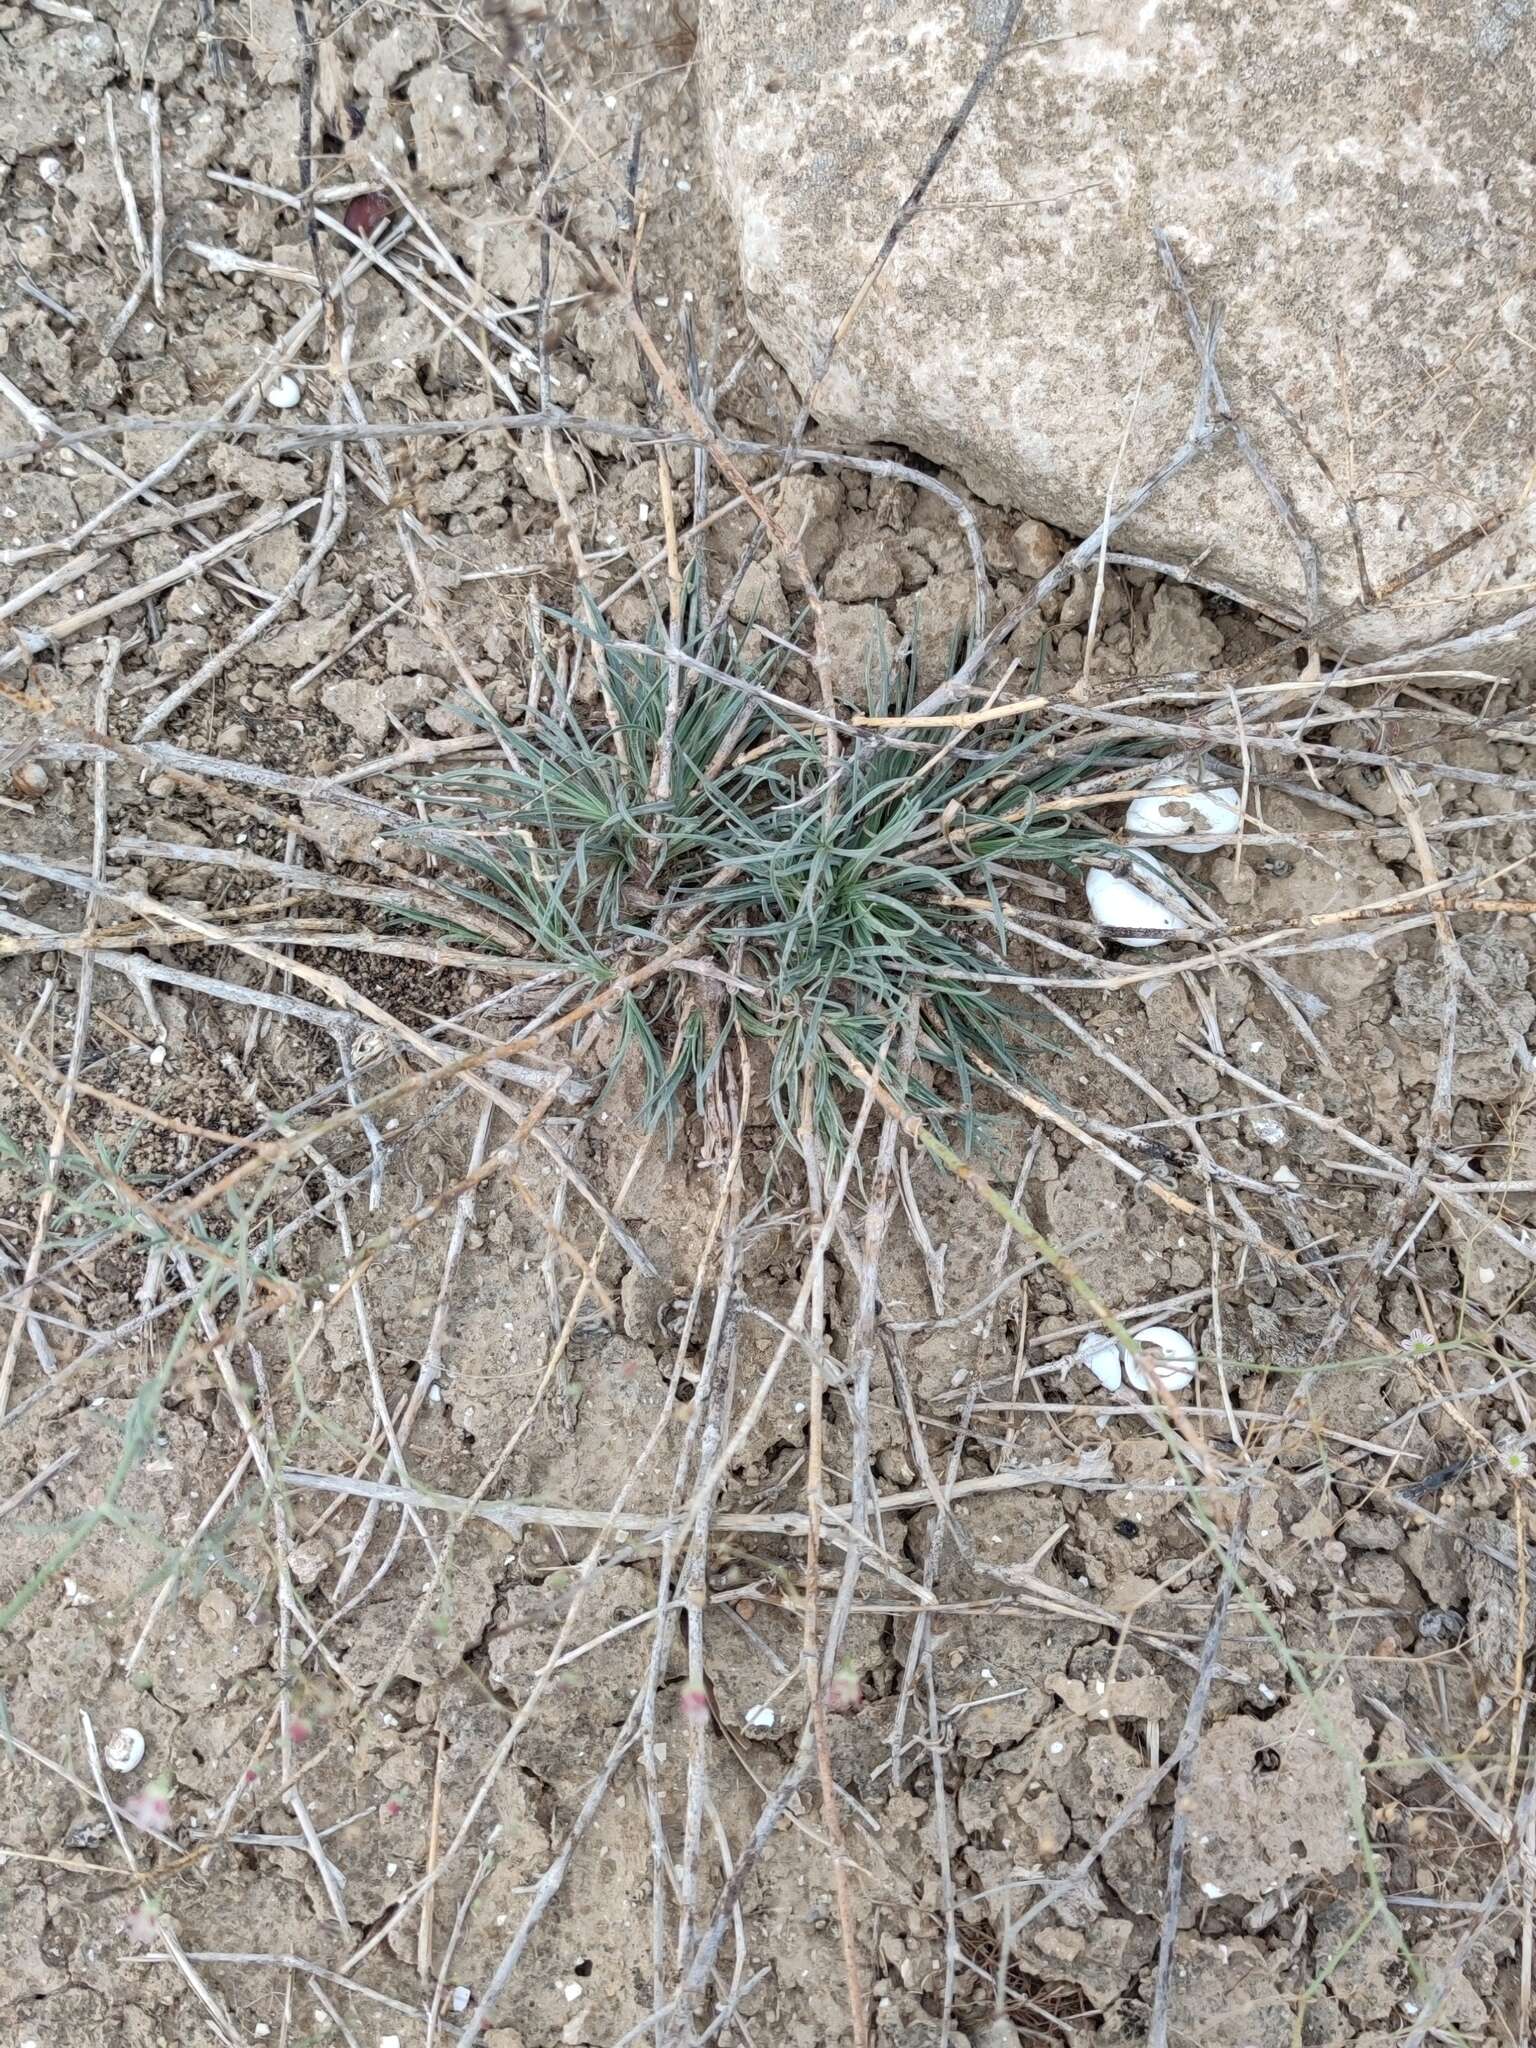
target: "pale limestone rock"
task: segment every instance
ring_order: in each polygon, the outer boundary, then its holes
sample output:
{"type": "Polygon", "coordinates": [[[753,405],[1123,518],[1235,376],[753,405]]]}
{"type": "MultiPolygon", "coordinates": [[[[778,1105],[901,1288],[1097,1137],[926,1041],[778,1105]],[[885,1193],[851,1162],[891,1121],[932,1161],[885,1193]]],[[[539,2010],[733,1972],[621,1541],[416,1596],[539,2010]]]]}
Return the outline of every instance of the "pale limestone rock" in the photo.
{"type": "MultiPolygon", "coordinates": [[[[980,495],[1082,535],[1099,520],[1130,414],[1121,489],[1151,474],[1181,441],[1192,415],[1199,369],[1155,253],[1153,227],[1166,228],[1202,318],[1219,301],[1225,313],[1220,367],[1233,402],[1320,550],[1325,608],[1358,597],[1353,551],[1338,492],[1278,410],[1279,394],[1339,481],[1352,477],[1367,565],[1378,587],[1504,506],[1525,508],[1389,607],[1329,629],[1332,644],[1358,653],[1395,650],[1514,615],[1536,540],[1536,501],[1526,488],[1536,422],[1525,274],[1536,167],[1529,149],[1536,15],[1509,0],[1426,0],[1410,11],[1388,0],[1312,1],[1253,13],[1212,0],[1057,0],[1021,31],[851,326],[815,398],[819,430],[903,445],[960,473],[980,495]]],[[[744,290],[757,331],[801,388],[983,60],[999,9],[970,0],[706,0],[701,40],[709,148],[738,232],[744,290]]],[[[1123,548],[1189,564],[1284,617],[1296,616],[1305,590],[1298,555],[1259,484],[1226,435],[1121,529],[1123,548]]],[[[1478,654],[1508,666],[1515,643],[1478,654]]]]}

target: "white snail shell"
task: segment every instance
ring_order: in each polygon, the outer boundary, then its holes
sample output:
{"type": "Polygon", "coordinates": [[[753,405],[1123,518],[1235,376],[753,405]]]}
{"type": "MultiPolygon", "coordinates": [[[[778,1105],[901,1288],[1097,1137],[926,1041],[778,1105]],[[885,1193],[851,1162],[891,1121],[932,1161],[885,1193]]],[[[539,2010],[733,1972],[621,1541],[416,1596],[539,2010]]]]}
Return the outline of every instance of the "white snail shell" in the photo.
{"type": "Polygon", "coordinates": [[[107,1769],[119,1775],[130,1773],[142,1760],[146,1749],[145,1739],[140,1731],[130,1726],[125,1726],[116,1730],[102,1749],[102,1760],[107,1769]]]}
{"type": "Polygon", "coordinates": [[[1226,843],[1236,837],[1243,821],[1240,791],[1229,785],[1192,785],[1192,777],[1171,774],[1158,777],[1146,786],[1146,792],[1129,803],[1125,821],[1128,832],[1156,840],[1175,851],[1202,852],[1226,843]]]}

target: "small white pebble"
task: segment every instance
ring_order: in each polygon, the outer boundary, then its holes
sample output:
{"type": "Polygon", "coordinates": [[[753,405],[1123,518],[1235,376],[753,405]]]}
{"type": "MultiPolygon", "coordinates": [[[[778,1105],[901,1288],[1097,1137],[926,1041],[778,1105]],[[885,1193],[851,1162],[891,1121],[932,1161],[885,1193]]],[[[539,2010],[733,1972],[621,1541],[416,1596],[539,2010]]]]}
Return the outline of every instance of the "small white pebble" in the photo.
{"type": "Polygon", "coordinates": [[[401,2048],[399,2035],[389,2034],[379,2038],[378,2048],[401,2048]]]}
{"type": "Polygon", "coordinates": [[[564,1986],[564,1995],[568,2003],[573,2003],[580,1999],[582,1992],[582,1986],[577,1982],[571,1981],[564,1986]]]}
{"type": "Polygon", "coordinates": [[[465,2011],[469,2006],[471,1995],[469,1987],[462,1985],[455,1987],[450,2000],[452,2010],[457,2013],[465,2011]]]}
{"type": "Polygon", "coordinates": [[[298,406],[302,397],[302,386],[297,378],[284,372],[277,377],[266,387],[264,395],[271,406],[279,410],[288,410],[298,406]]]}
{"type": "Polygon", "coordinates": [[[747,1709],[744,1718],[744,1724],[748,1729],[765,1731],[772,1730],[776,1723],[776,1714],[774,1708],[766,1704],[754,1704],[747,1709]]]}
{"type": "Polygon", "coordinates": [[[51,155],[42,157],[39,161],[37,167],[39,175],[44,181],[52,184],[60,177],[62,168],[59,160],[51,155]]]}
{"type": "Polygon", "coordinates": [[[1223,1888],[1210,1881],[1204,1881],[1200,1887],[1201,1892],[1208,1898],[1214,1900],[1226,1896],[1223,1888]]]}

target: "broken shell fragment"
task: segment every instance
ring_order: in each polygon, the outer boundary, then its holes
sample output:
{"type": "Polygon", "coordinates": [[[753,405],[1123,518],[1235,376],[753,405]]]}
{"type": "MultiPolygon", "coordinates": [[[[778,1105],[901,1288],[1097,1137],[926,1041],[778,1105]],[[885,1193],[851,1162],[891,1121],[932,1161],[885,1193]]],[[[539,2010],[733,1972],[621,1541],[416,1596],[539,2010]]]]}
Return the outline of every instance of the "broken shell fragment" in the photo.
{"type": "Polygon", "coordinates": [[[1146,947],[1164,943],[1168,934],[1180,929],[1189,920],[1181,918],[1141,887],[1104,869],[1094,868],[1086,876],[1086,893],[1093,922],[1109,931],[1118,945],[1146,947]]]}
{"type": "Polygon", "coordinates": [[[141,1762],[145,1753],[145,1739],[141,1732],[131,1726],[124,1726],[115,1731],[102,1750],[102,1760],[108,1770],[120,1775],[129,1773],[141,1762]]]}
{"type": "Polygon", "coordinates": [[[1243,822],[1240,791],[1229,785],[1198,785],[1192,777],[1170,773],[1148,783],[1145,793],[1132,801],[1126,811],[1126,827],[1130,833],[1159,841],[1170,849],[1185,852],[1207,851],[1235,839],[1243,822]]]}
{"type": "Polygon", "coordinates": [[[1119,1391],[1123,1380],[1123,1355],[1121,1347],[1113,1338],[1096,1333],[1084,1339],[1078,1350],[1078,1362],[1087,1368],[1107,1391],[1113,1393],[1119,1391]]]}

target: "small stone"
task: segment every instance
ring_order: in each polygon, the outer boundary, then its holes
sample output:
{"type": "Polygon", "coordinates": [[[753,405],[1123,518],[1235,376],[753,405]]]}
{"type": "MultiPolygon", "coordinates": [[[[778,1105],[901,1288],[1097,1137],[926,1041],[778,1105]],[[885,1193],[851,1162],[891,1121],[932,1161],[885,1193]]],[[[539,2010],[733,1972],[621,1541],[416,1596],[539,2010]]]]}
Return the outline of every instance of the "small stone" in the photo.
{"type": "Polygon", "coordinates": [[[1244,1119],[1246,1131],[1258,1143],[1269,1146],[1280,1146],[1286,1142],[1289,1134],[1288,1126],[1284,1118],[1272,1112],[1258,1112],[1244,1119]]]}
{"type": "Polygon", "coordinates": [[[1097,567],[1078,571],[1073,577],[1061,610],[1059,624],[1064,633],[1086,625],[1093,612],[1094,599],[1097,591],[1099,602],[1096,629],[1100,632],[1113,621],[1123,616],[1127,608],[1125,587],[1115,571],[1106,569],[1100,589],[1097,567]]]}
{"type": "Polygon", "coordinates": [[[1153,598],[1146,642],[1139,661],[1142,674],[1153,675],[1204,672],[1219,663],[1225,650],[1222,635],[1204,611],[1200,594],[1188,586],[1165,581],[1153,598]]]}
{"type": "Polygon", "coordinates": [[[804,475],[789,477],[781,487],[776,510],[779,523],[798,544],[807,572],[814,582],[819,579],[837,549],[839,532],[838,519],[844,496],[841,485],[833,478],[804,475]]]}
{"type": "MultiPolygon", "coordinates": [[[[889,621],[877,605],[845,605],[825,603],[816,626],[817,665],[824,669],[834,701],[841,705],[863,707],[891,657],[894,638],[889,621]]],[[[818,688],[813,701],[821,701],[818,688]]]]}
{"type": "Polygon", "coordinates": [[[1022,578],[1032,584],[1039,581],[1055,567],[1061,553],[1061,548],[1052,530],[1041,521],[1026,518],[1011,535],[1008,544],[1008,554],[1011,562],[1022,578]]]}
{"type": "Polygon", "coordinates": [[[1466,1630],[1466,1617],[1457,1610],[1445,1608],[1428,1609],[1418,1620],[1417,1633],[1419,1641],[1436,1649],[1453,1647],[1461,1642],[1466,1630]]]}
{"type": "Polygon", "coordinates": [[[881,536],[863,539],[844,549],[833,562],[826,576],[826,596],[837,603],[858,603],[874,599],[890,599],[900,591],[903,579],[900,553],[890,537],[881,536]]]}
{"type": "Polygon", "coordinates": [[[305,1589],[315,1585],[333,1560],[333,1554],[328,1544],[321,1538],[315,1538],[294,1548],[288,1555],[289,1570],[294,1582],[305,1589]]]}
{"type": "Polygon", "coordinates": [[[288,410],[297,407],[302,397],[302,385],[296,377],[286,372],[278,376],[266,387],[264,395],[271,406],[278,410],[288,410]]]}
{"type": "Polygon", "coordinates": [[[753,562],[744,571],[731,602],[730,615],[737,623],[748,627],[756,625],[781,636],[787,635],[790,628],[790,614],[777,567],[771,562],[753,562]]]}

